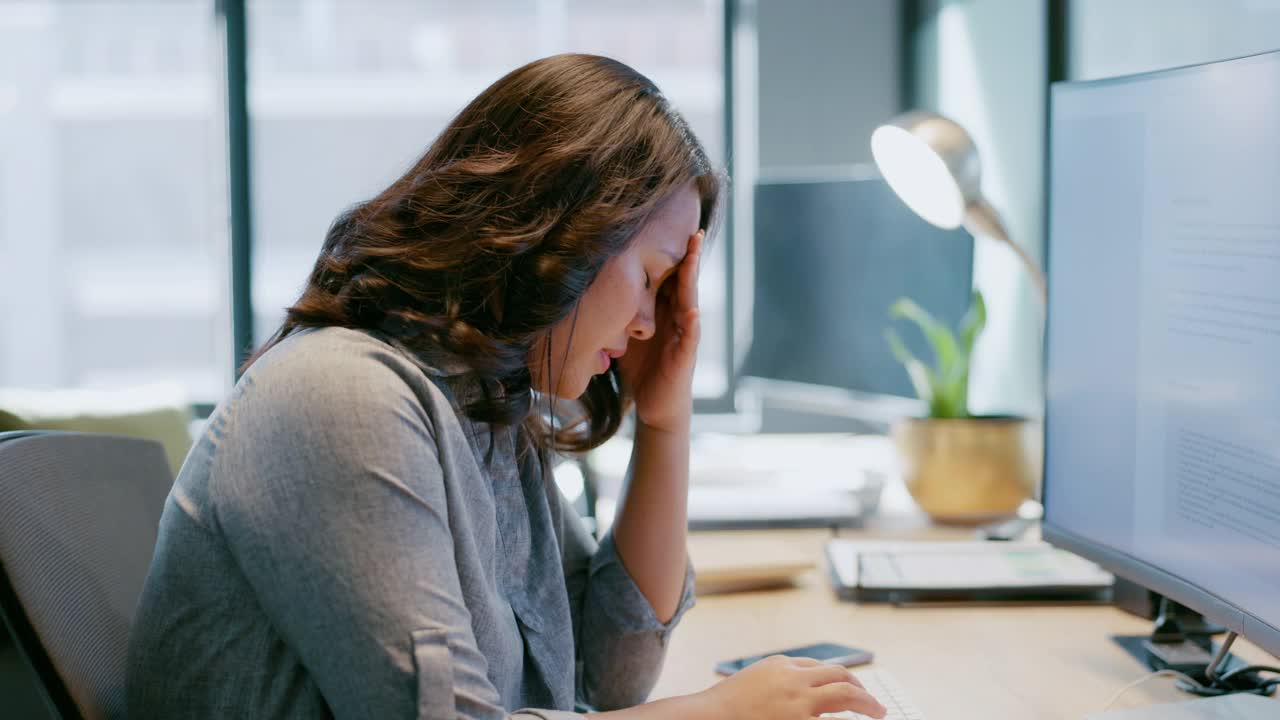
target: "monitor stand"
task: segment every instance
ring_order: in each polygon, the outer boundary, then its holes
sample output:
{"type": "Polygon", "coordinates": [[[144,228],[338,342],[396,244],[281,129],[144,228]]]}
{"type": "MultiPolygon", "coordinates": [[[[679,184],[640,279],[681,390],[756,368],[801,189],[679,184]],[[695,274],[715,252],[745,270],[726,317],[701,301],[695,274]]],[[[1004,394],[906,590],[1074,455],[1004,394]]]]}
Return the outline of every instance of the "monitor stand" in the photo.
{"type": "Polygon", "coordinates": [[[1239,672],[1248,665],[1228,652],[1238,634],[1231,632],[1220,645],[1213,643],[1211,635],[1224,629],[1207,623],[1196,613],[1163,597],[1152,634],[1148,636],[1113,636],[1114,640],[1132,655],[1153,670],[1172,670],[1185,674],[1197,683],[1192,684],[1180,679],[1176,683],[1180,689],[1203,697],[1194,700],[1092,714],[1085,720],[1257,720],[1280,717],[1280,703],[1266,697],[1273,693],[1280,680],[1274,677],[1262,677],[1253,672],[1239,672]]]}
{"type": "Polygon", "coordinates": [[[1212,641],[1212,635],[1223,632],[1225,628],[1207,623],[1201,615],[1166,598],[1162,598],[1152,634],[1148,636],[1113,636],[1113,640],[1133,656],[1152,670],[1174,670],[1191,678],[1196,684],[1177,679],[1176,686],[1187,693],[1208,697],[1236,693],[1271,694],[1275,686],[1273,677],[1262,677],[1255,673],[1235,673],[1248,664],[1228,653],[1228,649],[1236,636],[1233,632],[1220,647],[1212,641]]]}

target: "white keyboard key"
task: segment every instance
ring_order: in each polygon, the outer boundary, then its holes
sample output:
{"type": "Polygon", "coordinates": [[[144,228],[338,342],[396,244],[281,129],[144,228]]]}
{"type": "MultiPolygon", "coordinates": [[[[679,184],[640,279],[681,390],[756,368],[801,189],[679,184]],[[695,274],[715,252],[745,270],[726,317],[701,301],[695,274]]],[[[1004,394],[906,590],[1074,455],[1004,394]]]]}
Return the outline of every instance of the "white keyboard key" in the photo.
{"type": "MultiPolygon", "coordinates": [[[[887,670],[876,668],[854,670],[853,675],[862,683],[866,690],[886,708],[885,720],[925,720],[924,716],[914,704],[896,680],[887,670]]],[[[873,720],[868,716],[853,712],[843,712],[822,716],[844,720],[873,720]]]]}

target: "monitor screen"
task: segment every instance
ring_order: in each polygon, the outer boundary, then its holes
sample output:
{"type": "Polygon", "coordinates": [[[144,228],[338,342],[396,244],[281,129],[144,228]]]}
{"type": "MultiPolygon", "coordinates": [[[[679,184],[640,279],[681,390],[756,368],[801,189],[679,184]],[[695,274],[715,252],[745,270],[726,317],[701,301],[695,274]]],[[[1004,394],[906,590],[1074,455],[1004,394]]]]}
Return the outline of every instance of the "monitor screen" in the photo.
{"type": "Polygon", "coordinates": [[[1048,322],[1046,336],[1045,537],[1202,612],[1274,653],[1280,653],[1280,52],[1246,58],[1105,81],[1054,84],[1051,93],[1049,148],[1048,322]]]}
{"type": "Polygon", "coordinates": [[[753,339],[741,374],[768,379],[835,387],[860,393],[915,397],[908,375],[892,354],[883,331],[892,324],[916,356],[931,362],[932,352],[918,329],[901,320],[892,321],[888,313],[895,300],[907,296],[954,329],[967,309],[971,294],[973,242],[965,230],[940,230],[917,216],[899,199],[879,175],[862,179],[760,181],[755,190],[753,339]]]}

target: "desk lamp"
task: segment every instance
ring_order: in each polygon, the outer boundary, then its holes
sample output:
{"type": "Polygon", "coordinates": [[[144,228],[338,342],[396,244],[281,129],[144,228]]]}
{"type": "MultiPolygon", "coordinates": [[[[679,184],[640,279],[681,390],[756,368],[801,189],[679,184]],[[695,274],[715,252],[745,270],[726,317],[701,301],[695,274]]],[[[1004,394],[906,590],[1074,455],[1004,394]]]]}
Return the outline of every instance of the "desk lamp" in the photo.
{"type": "MultiPolygon", "coordinates": [[[[1038,288],[1042,309],[1047,305],[1046,278],[1023,248],[1012,242],[997,212],[982,196],[980,189],[980,165],[977,150],[969,134],[958,123],[930,111],[912,111],[894,118],[874,131],[870,140],[873,157],[886,182],[910,209],[929,223],[947,230],[963,226],[975,237],[984,236],[1003,243],[1019,257],[1038,288]]],[[[966,523],[1003,510],[1010,497],[1025,491],[1034,496],[1032,475],[1019,427],[999,418],[970,418],[957,421],[926,418],[907,421],[894,430],[895,439],[908,469],[906,480],[913,497],[935,518],[966,523]],[[959,483],[961,477],[969,478],[973,482],[959,483]]],[[[987,525],[980,533],[985,537],[1018,536],[1031,520],[1018,518],[1011,522],[987,525]]]]}
{"type": "Polygon", "coordinates": [[[953,229],[962,225],[975,237],[983,236],[1002,242],[1020,258],[1037,286],[1042,303],[1047,300],[1046,279],[1034,261],[1020,246],[1012,242],[997,212],[982,196],[980,190],[980,165],[976,148],[970,136],[960,125],[945,117],[928,111],[912,111],[894,118],[874,131],[870,140],[873,157],[882,175],[893,190],[915,213],[932,224],[944,229],[953,229]]]}

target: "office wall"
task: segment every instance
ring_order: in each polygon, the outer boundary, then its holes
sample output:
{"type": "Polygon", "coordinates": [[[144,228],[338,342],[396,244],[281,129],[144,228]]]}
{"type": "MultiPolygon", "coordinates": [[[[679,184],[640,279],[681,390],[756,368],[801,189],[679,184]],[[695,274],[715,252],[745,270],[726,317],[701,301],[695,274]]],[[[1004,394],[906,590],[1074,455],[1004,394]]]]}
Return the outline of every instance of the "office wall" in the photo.
{"type": "Polygon", "coordinates": [[[872,162],[868,140],[875,127],[898,112],[901,106],[899,88],[901,0],[759,0],[756,12],[758,32],[758,139],[760,171],[766,176],[777,172],[872,162]]]}
{"type": "MultiPolygon", "coordinates": [[[[1043,174],[1047,39],[1048,31],[1045,3],[1016,0],[921,0],[916,57],[917,104],[953,117],[971,132],[982,156],[985,194],[1004,216],[1012,237],[1041,262],[1043,255],[1043,174]]],[[[1280,3],[1249,0],[1074,0],[1068,3],[1068,79],[1083,80],[1154,70],[1280,49],[1280,3]]],[[[979,243],[975,249],[974,284],[985,292],[991,314],[989,326],[976,351],[970,400],[975,412],[1041,413],[1041,324],[1037,301],[1014,256],[992,243],[979,243]]]]}
{"type": "Polygon", "coordinates": [[[1087,80],[1175,67],[1224,59],[1280,49],[1280,2],[1250,0],[1084,0],[1070,2],[1068,47],[1069,57],[1068,78],[1074,80],[1087,80]]]}
{"type": "MultiPolygon", "coordinates": [[[[868,141],[874,126],[903,110],[901,73],[910,72],[916,87],[912,104],[952,116],[970,129],[983,156],[987,197],[1003,214],[1013,237],[1039,259],[1042,245],[1043,132],[1046,65],[1046,13],[1043,4],[1018,0],[916,0],[913,67],[902,67],[903,2],[899,0],[760,0],[744,3],[744,12],[752,14],[753,42],[758,46],[754,103],[749,117],[757,122],[756,162],[749,168],[739,167],[738,184],[753,182],[750,170],[770,179],[854,178],[871,163],[868,141]]],[[[970,398],[974,412],[1040,414],[1042,391],[1040,351],[1041,329],[1039,302],[1016,257],[1004,248],[981,242],[975,248],[974,283],[985,292],[991,317],[975,355],[970,398]]],[[[748,288],[754,268],[743,269],[754,252],[754,242],[739,220],[735,245],[735,276],[748,288]]],[[[737,298],[738,322],[750,311],[751,298],[737,298]]],[[[749,329],[738,334],[743,348],[749,343],[749,329]]]]}
{"type": "MultiPolygon", "coordinates": [[[[1003,217],[1011,237],[1040,262],[1043,245],[1043,176],[1047,33],[1045,3],[1022,0],[924,0],[917,37],[917,104],[953,118],[970,132],[981,156],[984,194],[1003,217]]],[[[989,311],[989,322],[975,349],[970,396],[971,410],[976,413],[1011,413],[1038,416],[1042,414],[1041,307],[1028,277],[1015,255],[996,243],[985,241],[974,245],[974,285],[983,291],[989,311]]]]}
{"type": "MultiPolygon", "coordinates": [[[[734,283],[736,366],[741,370],[753,341],[755,229],[754,187],[758,179],[794,178],[806,180],[859,177],[870,169],[869,136],[875,126],[901,111],[900,78],[902,0],[741,0],[736,4],[734,124],[735,192],[734,283]]],[[[779,423],[764,422],[770,431],[820,427],[835,429],[843,420],[834,417],[787,417],[779,423]]],[[[874,330],[878,342],[880,328],[874,330]]]]}

